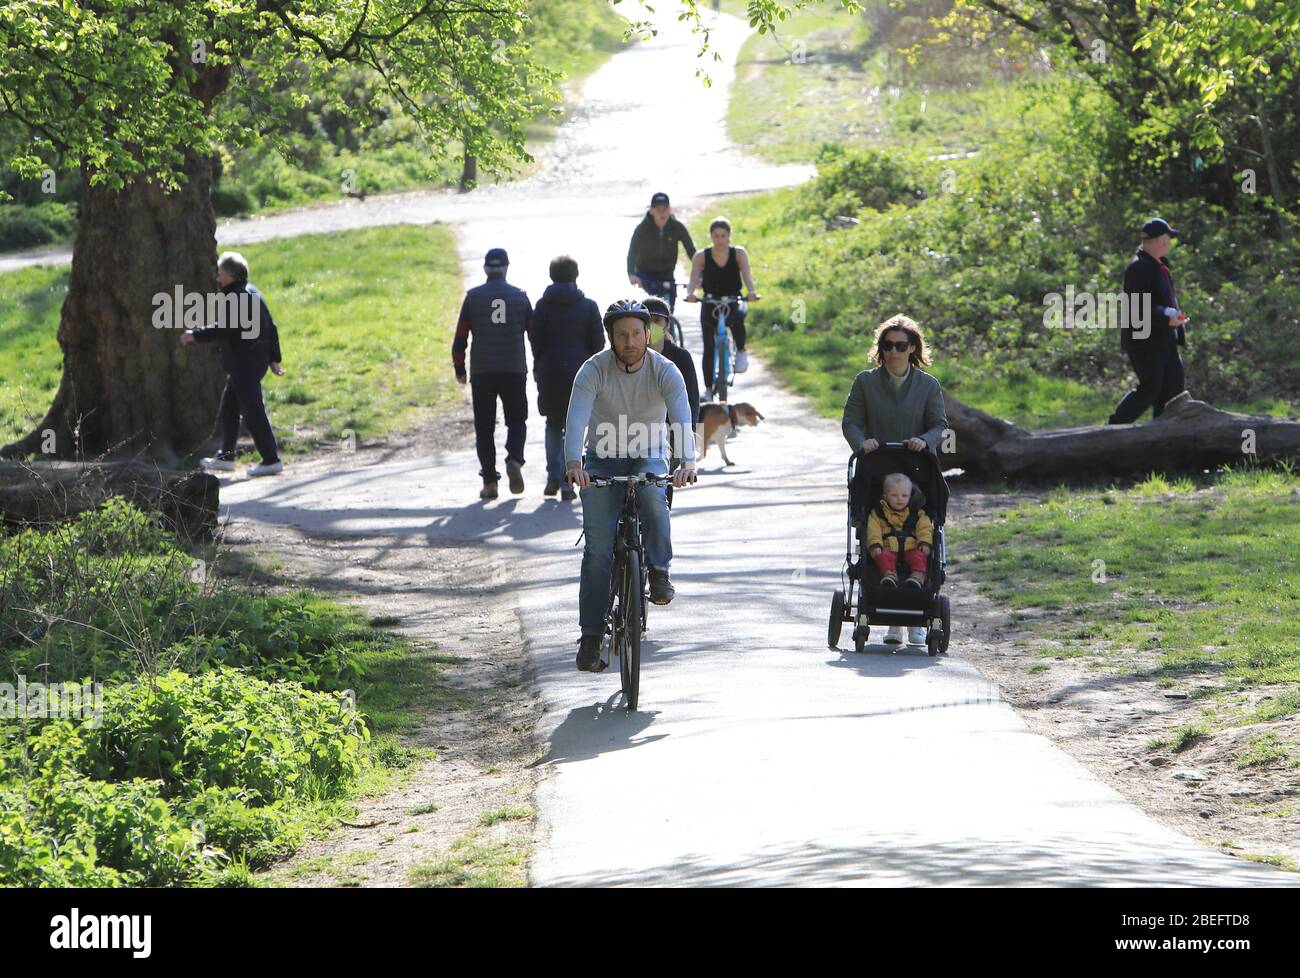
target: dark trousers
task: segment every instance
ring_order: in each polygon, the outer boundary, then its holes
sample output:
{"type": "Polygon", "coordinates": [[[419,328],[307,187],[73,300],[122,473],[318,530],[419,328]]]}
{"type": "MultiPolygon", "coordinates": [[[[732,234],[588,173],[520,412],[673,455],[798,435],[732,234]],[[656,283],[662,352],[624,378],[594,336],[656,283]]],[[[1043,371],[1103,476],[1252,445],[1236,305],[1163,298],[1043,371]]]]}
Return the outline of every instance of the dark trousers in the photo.
{"type": "MultiPolygon", "coordinates": [[[[714,380],[714,359],[715,337],[717,325],[717,303],[710,300],[703,300],[701,307],[701,322],[703,333],[703,371],[705,388],[711,388],[714,380]]],[[[730,307],[727,322],[735,341],[737,350],[744,350],[746,341],[745,314],[738,309],[734,301],[730,307]]]]}
{"type": "Polygon", "coordinates": [[[668,304],[671,312],[675,310],[675,300],[676,294],[675,279],[670,275],[665,277],[659,273],[637,270],[634,275],[640,280],[643,290],[649,295],[663,297],[668,304]]]}
{"type": "Polygon", "coordinates": [[[500,481],[500,475],[496,469],[495,431],[497,420],[497,398],[501,399],[507,432],[506,445],[506,459],[523,465],[528,411],[525,373],[494,373],[475,374],[470,380],[478,457],[481,465],[480,474],[485,480],[500,481]]]}
{"type": "Polygon", "coordinates": [[[1108,420],[1108,424],[1125,424],[1134,422],[1149,408],[1153,408],[1153,417],[1159,417],[1168,401],[1185,389],[1184,368],[1176,341],[1170,338],[1158,340],[1134,341],[1127,354],[1138,379],[1138,385],[1126,394],[1108,420]]]}
{"type": "Polygon", "coordinates": [[[227,382],[219,405],[219,416],[222,438],[221,457],[233,460],[237,444],[241,423],[246,426],[260,455],[263,464],[272,464],[279,461],[277,445],[265,407],[260,383],[268,368],[268,363],[261,362],[235,368],[228,372],[227,382]]]}

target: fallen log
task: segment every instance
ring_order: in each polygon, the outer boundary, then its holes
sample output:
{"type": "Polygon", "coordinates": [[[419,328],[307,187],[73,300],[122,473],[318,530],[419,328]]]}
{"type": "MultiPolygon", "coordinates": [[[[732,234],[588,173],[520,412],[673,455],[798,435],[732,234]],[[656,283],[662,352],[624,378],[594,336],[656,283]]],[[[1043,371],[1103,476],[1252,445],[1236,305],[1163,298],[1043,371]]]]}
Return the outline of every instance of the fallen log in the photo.
{"type": "Polygon", "coordinates": [[[945,392],[945,407],[952,435],[948,442],[953,451],[939,453],[945,468],[961,468],[980,477],[1043,479],[1197,470],[1227,465],[1300,458],[1300,422],[1269,416],[1248,415],[1218,410],[1184,391],[1170,401],[1159,419],[1139,424],[1092,426],[1032,432],[956,400],[945,392]]]}
{"type": "Polygon", "coordinates": [[[188,540],[207,539],[216,528],[220,481],[210,474],[195,470],[166,469],[136,462],[0,461],[0,522],[11,527],[23,525],[50,525],[96,508],[111,496],[121,496],[144,510],[159,513],[168,528],[188,540]]]}

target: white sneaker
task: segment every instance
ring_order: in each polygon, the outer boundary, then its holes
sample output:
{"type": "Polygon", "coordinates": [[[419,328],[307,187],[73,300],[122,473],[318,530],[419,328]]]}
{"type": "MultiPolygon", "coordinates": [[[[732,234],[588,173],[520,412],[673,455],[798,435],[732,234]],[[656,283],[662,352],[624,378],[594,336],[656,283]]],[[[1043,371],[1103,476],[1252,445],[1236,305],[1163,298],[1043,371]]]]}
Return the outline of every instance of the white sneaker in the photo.
{"type": "Polygon", "coordinates": [[[927,629],[922,626],[910,626],[908,629],[908,643],[912,645],[922,645],[926,644],[927,636],[927,629]]]}
{"type": "Polygon", "coordinates": [[[283,461],[278,461],[269,465],[261,463],[251,466],[247,471],[247,475],[251,477],[269,476],[281,473],[283,470],[283,461]]]}
{"type": "Polygon", "coordinates": [[[904,640],[904,630],[903,626],[895,625],[890,627],[883,640],[887,644],[902,644],[904,640]]]}
{"type": "Polygon", "coordinates": [[[735,373],[742,373],[746,372],[748,364],[747,351],[741,350],[736,352],[734,369],[735,373]]]}
{"type": "Polygon", "coordinates": [[[236,467],[234,462],[218,457],[205,457],[200,459],[200,464],[203,468],[221,471],[234,471],[236,467]]]}

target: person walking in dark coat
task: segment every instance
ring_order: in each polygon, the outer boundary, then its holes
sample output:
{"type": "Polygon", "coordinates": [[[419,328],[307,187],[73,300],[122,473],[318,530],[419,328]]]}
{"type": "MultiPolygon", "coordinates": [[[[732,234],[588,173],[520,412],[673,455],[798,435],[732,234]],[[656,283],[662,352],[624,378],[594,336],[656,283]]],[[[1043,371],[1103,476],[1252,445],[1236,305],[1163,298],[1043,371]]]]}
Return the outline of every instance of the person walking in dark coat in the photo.
{"type": "Polygon", "coordinates": [[[1134,318],[1139,310],[1148,311],[1148,321],[1141,323],[1120,323],[1121,345],[1138,377],[1138,386],[1126,394],[1108,420],[1108,424],[1134,423],[1149,407],[1157,419],[1169,400],[1185,389],[1184,367],[1178,347],[1185,344],[1184,332],[1188,319],[1180,310],[1166,255],[1172,239],[1180,234],[1161,218],[1146,222],[1141,231],[1139,248],[1124,274],[1124,290],[1130,319],[1134,318]]]}
{"type": "Polygon", "coordinates": [[[458,383],[471,385],[477,449],[483,483],[479,498],[486,500],[498,497],[495,438],[497,398],[502,402],[506,426],[506,468],[512,494],[524,492],[523,470],[527,412],[525,337],[531,343],[532,307],[524,291],[507,283],[508,255],[504,249],[494,247],[485,255],[484,270],[488,280],[468,291],[462,304],[452,348],[453,363],[458,383]],[[465,365],[467,347],[470,355],[468,373],[465,365]]]}
{"type": "Polygon", "coordinates": [[[216,471],[234,471],[237,443],[241,420],[248,429],[262,460],[248,469],[248,475],[254,477],[277,474],[284,470],[277,444],[266,410],[260,384],[268,369],[277,376],[284,375],[277,327],[260,291],[249,282],[249,268],[245,259],[237,252],[225,252],[218,259],[216,278],[221,292],[218,323],[182,333],[181,345],[221,342],[221,363],[228,376],[218,411],[221,430],[221,448],[217,455],[201,459],[201,466],[216,471]]]}
{"type": "Polygon", "coordinates": [[[564,482],[564,427],[575,375],[584,362],[604,348],[605,338],[601,309],[576,286],[579,266],[571,256],[563,255],[551,260],[549,272],[552,283],[544,292],[533,312],[534,379],[538,389],[538,410],[546,418],[545,439],[548,478],[543,495],[550,497],[559,492],[564,500],[574,500],[577,493],[564,482]]]}

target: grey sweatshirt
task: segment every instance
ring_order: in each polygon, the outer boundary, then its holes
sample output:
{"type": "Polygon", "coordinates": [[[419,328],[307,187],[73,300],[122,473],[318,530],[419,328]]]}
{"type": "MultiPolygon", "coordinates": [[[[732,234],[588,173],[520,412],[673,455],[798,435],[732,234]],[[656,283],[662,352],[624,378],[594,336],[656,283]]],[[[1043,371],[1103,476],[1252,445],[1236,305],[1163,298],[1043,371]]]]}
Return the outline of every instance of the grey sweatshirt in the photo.
{"type": "Polygon", "coordinates": [[[606,349],[587,359],[576,375],[566,417],[564,452],[566,463],[581,459],[585,432],[586,451],[597,458],[669,458],[669,450],[664,417],[681,432],[682,460],[687,463],[695,462],[695,440],[684,379],[677,367],[658,352],[648,348],[642,366],[631,374],[624,370],[612,349],[606,349]]]}
{"type": "Polygon", "coordinates": [[[933,376],[913,367],[898,387],[888,382],[886,368],[880,367],[858,373],[845,404],[842,421],[842,430],[846,440],[855,452],[866,438],[874,438],[882,442],[904,441],[913,437],[921,437],[935,454],[944,431],[948,427],[941,386],[933,376]]]}

